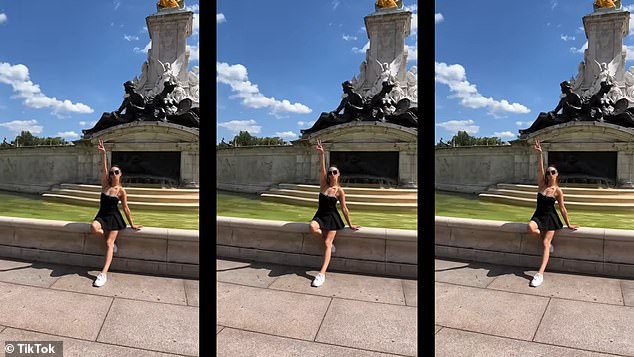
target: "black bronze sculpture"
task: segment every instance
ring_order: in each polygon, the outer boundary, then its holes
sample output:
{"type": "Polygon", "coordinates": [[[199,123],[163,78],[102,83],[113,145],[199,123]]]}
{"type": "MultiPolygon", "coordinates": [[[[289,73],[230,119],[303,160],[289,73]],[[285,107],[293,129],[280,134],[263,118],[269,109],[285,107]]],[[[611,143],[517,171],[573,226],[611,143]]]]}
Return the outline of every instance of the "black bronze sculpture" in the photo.
{"type": "Polygon", "coordinates": [[[518,131],[522,135],[530,133],[549,126],[564,123],[573,120],[579,120],[582,110],[582,101],[579,95],[573,92],[570,82],[565,81],[560,83],[561,91],[563,95],[555,109],[549,112],[541,112],[538,117],[529,128],[518,131]],[[562,114],[558,114],[560,110],[562,114]]]}
{"type": "Polygon", "coordinates": [[[199,112],[198,108],[192,108],[192,100],[188,98],[182,99],[177,103],[175,99],[170,96],[171,92],[178,86],[174,81],[166,81],[162,92],[151,98],[146,98],[135,91],[135,87],[133,81],[128,81],[124,83],[125,95],[124,99],[120,107],[116,111],[108,113],[103,113],[101,117],[93,128],[82,130],[84,135],[90,135],[96,132],[115,126],[136,121],[160,121],[169,122],[195,128],[199,128],[199,112]]]}
{"type": "Polygon", "coordinates": [[[404,98],[396,102],[388,95],[396,85],[390,80],[383,82],[381,91],[371,98],[364,98],[354,91],[352,83],[348,81],[342,83],[343,91],[346,95],[342,99],[338,107],[333,112],[323,112],[313,126],[308,129],[301,130],[302,135],[308,135],[320,130],[336,125],[354,121],[378,121],[392,123],[413,128],[418,128],[417,117],[417,108],[410,108],[410,99],[404,98]],[[344,112],[340,115],[339,113],[343,108],[344,112]]]}

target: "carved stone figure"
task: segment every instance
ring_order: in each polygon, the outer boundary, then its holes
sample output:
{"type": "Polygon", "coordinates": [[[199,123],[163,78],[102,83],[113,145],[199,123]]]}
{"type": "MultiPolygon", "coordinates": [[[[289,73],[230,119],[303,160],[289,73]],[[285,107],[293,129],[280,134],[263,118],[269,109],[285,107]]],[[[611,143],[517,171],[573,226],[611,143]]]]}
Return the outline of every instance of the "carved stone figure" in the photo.
{"type": "Polygon", "coordinates": [[[396,109],[396,102],[391,98],[389,94],[393,90],[395,86],[394,82],[388,80],[383,82],[381,91],[377,94],[373,96],[370,102],[370,105],[372,109],[371,114],[371,120],[378,120],[386,123],[386,116],[390,115],[394,113],[396,109]]]}
{"type": "Polygon", "coordinates": [[[401,60],[401,56],[399,56],[391,63],[381,63],[375,59],[375,62],[378,64],[381,71],[378,76],[368,94],[371,96],[377,94],[381,91],[382,87],[382,83],[388,81],[392,82],[396,82],[396,75],[400,66],[401,60]]]}
{"type": "Polygon", "coordinates": [[[578,72],[576,76],[571,82],[572,90],[576,92],[580,92],[584,80],[585,64],[582,60],[579,64],[578,68],[578,72]]]}
{"type": "Polygon", "coordinates": [[[416,66],[412,66],[406,75],[406,79],[407,87],[406,96],[411,99],[415,101],[417,101],[417,68],[416,66]]]}
{"type": "Polygon", "coordinates": [[[131,80],[124,83],[125,93],[123,102],[118,109],[113,112],[107,113],[103,113],[101,117],[93,128],[82,130],[84,135],[88,135],[98,131],[100,131],[110,127],[134,121],[135,120],[142,120],[144,117],[146,106],[144,97],[136,92],[134,84],[131,80]]]}
{"type": "Polygon", "coordinates": [[[197,66],[193,66],[191,71],[189,72],[188,73],[189,95],[189,97],[196,103],[200,102],[199,101],[199,67],[197,66]]]}
{"type": "Polygon", "coordinates": [[[366,81],[367,62],[364,60],[360,65],[359,71],[359,75],[354,77],[353,78],[351,82],[355,90],[359,92],[361,91],[366,81]]]}

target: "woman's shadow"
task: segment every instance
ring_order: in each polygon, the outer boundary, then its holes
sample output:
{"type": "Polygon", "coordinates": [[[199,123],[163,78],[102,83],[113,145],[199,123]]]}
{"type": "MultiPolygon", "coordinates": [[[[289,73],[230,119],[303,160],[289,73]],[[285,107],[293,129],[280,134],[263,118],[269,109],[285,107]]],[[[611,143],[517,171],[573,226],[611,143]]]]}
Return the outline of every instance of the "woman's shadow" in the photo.
{"type": "Polygon", "coordinates": [[[514,266],[498,265],[482,263],[473,262],[451,258],[452,262],[467,264],[459,266],[447,268],[435,269],[435,272],[441,272],[454,270],[458,270],[467,268],[472,269],[478,269],[487,270],[486,277],[495,277],[512,274],[521,278],[523,278],[529,281],[533,280],[533,276],[526,274],[525,268],[514,266]]]}
{"type": "Polygon", "coordinates": [[[75,274],[86,278],[90,280],[95,280],[96,276],[89,273],[87,267],[64,265],[37,261],[33,262],[22,260],[12,259],[12,262],[21,263],[25,263],[29,264],[12,268],[0,269],[0,273],[22,270],[30,268],[35,269],[39,269],[50,270],[50,277],[60,277],[75,274]]]}
{"type": "Polygon", "coordinates": [[[305,268],[293,266],[281,265],[273,263],[266,263],[250,261],[238,260],[232,258],[231,261],[238,263],[246,263],[247,265],[236,267],[220,269],[221,268],[217,268],[216,272],[223,272],[248,268],[255,269],[262,269],[269,270],[268,277],[277,277],[285,275],[294,274],[312,281],[315,277],[308,274],[305,268]]]}

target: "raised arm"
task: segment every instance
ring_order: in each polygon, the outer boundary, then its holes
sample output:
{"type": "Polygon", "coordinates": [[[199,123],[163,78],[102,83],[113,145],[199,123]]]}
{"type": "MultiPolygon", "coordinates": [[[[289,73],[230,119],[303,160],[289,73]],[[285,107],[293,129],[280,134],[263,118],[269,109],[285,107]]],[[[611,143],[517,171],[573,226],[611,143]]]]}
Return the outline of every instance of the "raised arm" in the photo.
{"type": "Polygon", "coordinates": [[[327,180],[326,179],[325,156],[323,147],[321,143],[321,140],[318,139],[316,148],[319,153],[320,167],[320,189],[324,189],[323,188],[326,184],[327,180]]]}
{"type": "Polygon", "coordinates": [[[125,215],[132,229],[137,230],[141,229],[144,226],[138,225],[134,225],[131,214],[131,212],[128,206],[127,196],[127,192],[122,188],[119,195],[124,212],[125,215]]]}
{"type": "Polygon", "coordinates": [[[357,230],[361,227],[360,226],[352,224],[350,219],[349,212],[349,211],[346,204],[345,195],[343,188],[340,188],[337,192],[338,198],[341,204],[341,207],[344,217],[348,224],[351,229],[357,230]]]}
{"type": "Polygon", "coordinates": [[[565,209],[563,189],[562,191],[561,188],[557,188],[556,194],[556,198],[558,203],[561,214],[566,224],[569,229],[575,230],[579,227],[576,225],[571,225],[569,221],[569,219],[566,208],[565,209]]]}
{"type": "Polygon", "coordinates": [[[535,149],[539,152],[538,173],[537,171],[538,179],[538,185],[540,189],[545,186],[545,177],[544,166],[543,153],[538,139],[536,139],[535,142],[535,149]]]}
{"type": "Polygon", "coordinates": [[[108,166],[106,149],[105,148],[102,140],[99,140],[98,146],[98,150],[99,150],[102,156],[102,170],[101,181],[103,187],[107,186],[108,182],[108,166]]]}

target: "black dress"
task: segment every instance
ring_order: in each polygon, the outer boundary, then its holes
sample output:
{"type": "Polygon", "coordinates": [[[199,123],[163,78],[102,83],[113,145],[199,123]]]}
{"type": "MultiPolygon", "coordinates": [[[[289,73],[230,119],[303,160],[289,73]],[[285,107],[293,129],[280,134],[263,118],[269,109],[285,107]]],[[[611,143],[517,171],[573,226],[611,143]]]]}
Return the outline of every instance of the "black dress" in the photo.
{"type": "Polygon", "coordinates": [[[340,216],[336,206],[337,198],[331,196],[327,196],[320,192],[319,197],[319,202],[318,209],[313,218],[313,220],[317,222],[322,230],[328,231],[333,230],[339,230],[345,227],[344,223],[340,216]]]}
{"type": "Polygon", "coordinates": [[[540,191],[537,195],[537,206],[531,220],[536,222],[540,231],[548,231],[557,230],[563,228],[563,225],[556,211],[555,206],[556,199],[551,196],[545,196],[540,191]]]}
{"type": "Polygon", "coordinates": [[[102,192],[101,191],[100,202],[100,208],[94,220],[98,221],[101,225],[103,230],[109,231],[116,230],[122,230],[126,228],[126,224],[118,208],[119,197],[115,196],[109,196],[102,192]]]}

